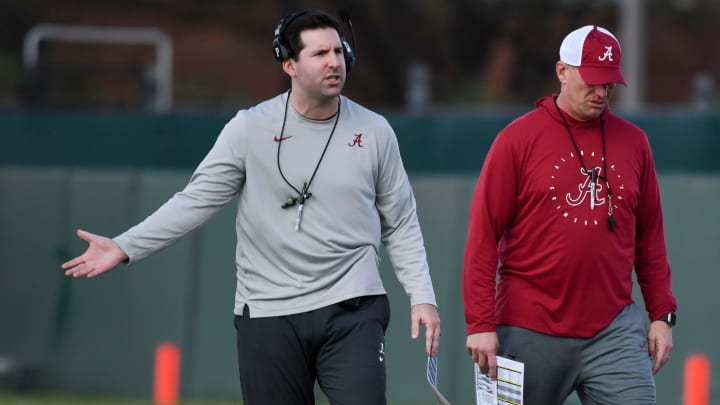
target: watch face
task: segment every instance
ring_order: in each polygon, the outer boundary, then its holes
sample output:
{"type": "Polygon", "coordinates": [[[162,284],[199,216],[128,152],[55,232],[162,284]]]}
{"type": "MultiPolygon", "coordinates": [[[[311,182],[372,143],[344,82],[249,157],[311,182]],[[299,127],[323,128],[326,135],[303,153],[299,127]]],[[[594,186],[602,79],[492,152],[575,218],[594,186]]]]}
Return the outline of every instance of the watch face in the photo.
{"type": "Polygon", "coordinates": [[[677,317],[675,313],[669,313],[663,318],[669,325],[673,326],[677,325],[676,324],[677,317]]]}

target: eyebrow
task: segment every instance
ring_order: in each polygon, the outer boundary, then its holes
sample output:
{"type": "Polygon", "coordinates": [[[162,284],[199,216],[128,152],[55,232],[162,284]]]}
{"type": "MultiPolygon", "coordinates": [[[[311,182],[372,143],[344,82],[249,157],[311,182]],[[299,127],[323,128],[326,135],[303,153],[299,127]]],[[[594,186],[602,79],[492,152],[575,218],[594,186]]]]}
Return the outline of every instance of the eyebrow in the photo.
{"type": "Polygon", "coordinates": [[[329,48],[322,47],[317,49],[311,50],[309,50],[312,55],[317,55],[326,53],[331,52],[342,52],[342,45],[339,45],[329,48]]]}

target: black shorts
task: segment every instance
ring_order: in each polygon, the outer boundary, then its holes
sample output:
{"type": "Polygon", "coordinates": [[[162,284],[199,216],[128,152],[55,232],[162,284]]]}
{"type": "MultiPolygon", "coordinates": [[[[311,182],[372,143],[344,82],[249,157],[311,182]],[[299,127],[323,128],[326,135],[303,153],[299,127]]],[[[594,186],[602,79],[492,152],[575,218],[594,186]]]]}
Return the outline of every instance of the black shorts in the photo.
{"type": "Polygon", "coordinates": [[[242,316],[235,316],[235,322],[241,387],[244,405],[314,405],[314,385],[316,380],[331,404],[351,405],[356,404],[386,404],[386,377],[384,335],[390,319],[389,301],[385,295],[363,297],[311,311],[294,315],[258,318],[250,318],[247,305],[242,316]]]}

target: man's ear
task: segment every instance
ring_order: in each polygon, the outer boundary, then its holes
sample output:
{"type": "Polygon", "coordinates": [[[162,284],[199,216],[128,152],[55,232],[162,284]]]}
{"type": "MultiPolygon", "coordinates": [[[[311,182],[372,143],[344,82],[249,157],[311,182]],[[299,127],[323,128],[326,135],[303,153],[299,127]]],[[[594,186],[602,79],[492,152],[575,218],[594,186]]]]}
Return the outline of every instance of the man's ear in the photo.
{"type": "Polygon", "coordinates": [[[296,61],[292,58],[286,58],[282,63],[282,67],[284,71],[290,78],[294,78],[296,75],[296,61]]]}
{"type": "Polygon", "coordinates": [[[556,75],[561,84],[565,84],[567,82],[568,78],[569,68],[564,62],[560,61],[556,62],[556,75]]]}

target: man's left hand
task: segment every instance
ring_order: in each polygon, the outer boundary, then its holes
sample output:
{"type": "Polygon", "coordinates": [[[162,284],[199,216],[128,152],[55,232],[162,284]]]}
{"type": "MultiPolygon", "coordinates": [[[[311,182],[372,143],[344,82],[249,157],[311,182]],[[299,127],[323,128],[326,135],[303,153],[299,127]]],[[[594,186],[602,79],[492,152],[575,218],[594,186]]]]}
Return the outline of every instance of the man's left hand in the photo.
{"type": "Polygon", "coordinates": [[[659,320],[651,323],[648,332],[648,350],[650,357],[654,360],[653,369],[652,368],[653,374],[657,374],[662,367],[669,361],[673,346],[672,331],[671,326],[664,321],[659,320]]]}
{"type": "Polygon", "coordinates": [[[429,304],[418,304],[411,307],[411,337],[416,340],[419,336],[421,325],[425,325],[426,353],[429,355],[436,356],[440,340],[440,320],[436,306],[429,304]]]}

